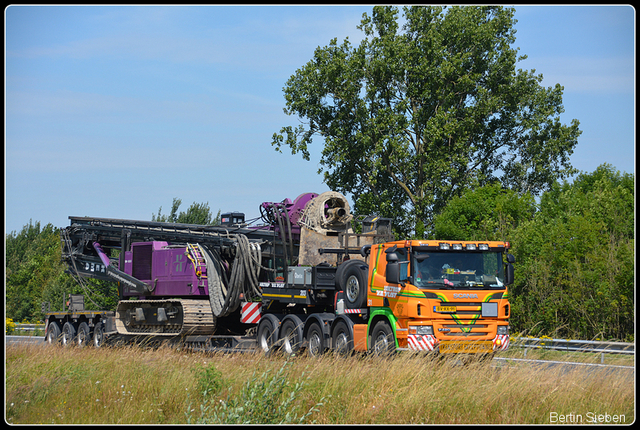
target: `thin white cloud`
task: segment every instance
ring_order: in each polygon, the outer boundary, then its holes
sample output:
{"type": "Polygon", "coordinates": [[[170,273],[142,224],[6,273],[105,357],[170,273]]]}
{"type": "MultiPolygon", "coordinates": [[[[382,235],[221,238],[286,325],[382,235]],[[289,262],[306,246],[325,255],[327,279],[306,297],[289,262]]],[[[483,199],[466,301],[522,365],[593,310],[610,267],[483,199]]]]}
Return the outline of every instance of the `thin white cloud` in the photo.
{"type": "Polygon", "coordinates": [[[635,80],[634,75],[634,58],[621,57],[609,58],[577,57],[566,57],[531,57],[519,63],[518,67],[536,70],[536,74],[543,74],[543,86],[553,86],[558,83],[565,87],[565,92],[610,94],[626,94],[633,92],[635,80]]]}
{"type": "MultiPolygon", "coordinates": [[[[101,28],[95,35],[49,46],[43,45],[32,46],[21,50],[7,50],[8,58],[55,58],[117,60],[127,59],[175,62],[185,62],[193,64],[223,64],[230,68],[236,67],[249,68],[275,67],[293,61],[300,62],[300,55],[311,56],[310,46],[323,46],[328,44],[331,38],[338,37],[340,41],[347,37],[354,43],[361,38],[362,33],[355,27],[360,23],[361,13],[357,13],[352,16],[346,13],[336,15],[322,14],[313,20],[285,14],[281,19],[275,20],[252,15],[224,25],[213,25],[208,29],[193,33],[187,28],[177,28],[176,22],[181,21],[176,12],[184,18],[185,13],[194,13],[195,8],[178,9],[174,8],[120,8],[113,10],[106,8],[105,16],[92,18],[101,28]],[[122,22],[117,21],[122,16],[122,22]]],[[[216,8],[205,8],[209,13],[216,8]]]]}

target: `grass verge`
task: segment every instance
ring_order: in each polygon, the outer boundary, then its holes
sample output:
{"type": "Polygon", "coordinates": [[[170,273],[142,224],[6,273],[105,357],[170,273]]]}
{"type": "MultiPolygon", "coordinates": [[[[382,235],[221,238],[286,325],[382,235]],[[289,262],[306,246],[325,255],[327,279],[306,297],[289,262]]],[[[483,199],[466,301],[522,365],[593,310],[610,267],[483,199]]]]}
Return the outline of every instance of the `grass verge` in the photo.
{"type": "Polygon", "coordinates": [[[602,369],[544,370],[525,365],[492,367],[490,363],[472,363],[462,367],[451,362],[405,353],[387,359],[359,356],[339,358],[328,355],[315,359],[303,356],[293,358],[267,357],[257,354],[204,354],[166,348],[142,349],[131,347],[92,349],[21,346],[6,346],[6,420],[11,424],[144,424],[229,423],[426,424],[526,424],[551,423],[563,417],[581,417],[585,421],[603,416],[616,417],[629,425],[635,418],[634,376],[627,372],[608,372],[602,369]]]}

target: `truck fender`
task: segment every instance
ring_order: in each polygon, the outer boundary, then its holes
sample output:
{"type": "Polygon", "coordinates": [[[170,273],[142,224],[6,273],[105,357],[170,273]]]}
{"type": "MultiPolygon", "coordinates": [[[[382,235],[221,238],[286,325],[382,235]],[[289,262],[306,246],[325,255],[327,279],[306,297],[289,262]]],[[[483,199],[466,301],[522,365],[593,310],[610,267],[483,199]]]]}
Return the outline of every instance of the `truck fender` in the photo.
{"type": "MultiPolygon", "coordinates": [[[[397,349],[398,345],[398,337],[396,331],[396,325],[397,319],[389,309],[382,308],[373,311],[370,316],[367,334],[368,338],[370,339],[372,335],[373,328],[375,327],[376,323],[382,320],[388,323],[392,331],[395,343],[397,349]]],[[[367,343],[370,344],[370,342],[367,343]]]]}
{"type": "Polygon", "coordinates": [[[350,330],[353,335],[353,330],[354,322],[346,315],[339,315],[332,321],[331,326],[331,333],[329,334],[333,335],[333,332],[336,325],[339,321],[343,321],[346,323],[350,330]]]}

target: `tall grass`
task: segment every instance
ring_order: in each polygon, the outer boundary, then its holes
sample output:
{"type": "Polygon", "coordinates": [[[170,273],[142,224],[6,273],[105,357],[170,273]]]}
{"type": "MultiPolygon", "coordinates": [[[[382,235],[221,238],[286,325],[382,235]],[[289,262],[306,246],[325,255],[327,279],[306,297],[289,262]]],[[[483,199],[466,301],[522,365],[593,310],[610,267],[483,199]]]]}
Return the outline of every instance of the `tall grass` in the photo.
{"type": "Polygon", "coordinates": [[[21,346],[6,346],[6,420],[15,424],[136,424],[221,423],[317,423],[321,424],[412,423],[446,424],[451,423],[508,424],[547,423],[555,416],[582,415],[585,420],[595,414],[623,417],[627,424],[635,420],[634,377],[627,372],[609,373],[599,370],[540,369],[526,365],[492,367],[490,363],[472,363],[465,365],[404,353],[388,359],[361,356],[338,358],[329,355],[316,359],[303,356],[294,358],[266,357],[259,354],[206,354],[165,348],[141,349],[134,347],[91,349],[21,346]]]}

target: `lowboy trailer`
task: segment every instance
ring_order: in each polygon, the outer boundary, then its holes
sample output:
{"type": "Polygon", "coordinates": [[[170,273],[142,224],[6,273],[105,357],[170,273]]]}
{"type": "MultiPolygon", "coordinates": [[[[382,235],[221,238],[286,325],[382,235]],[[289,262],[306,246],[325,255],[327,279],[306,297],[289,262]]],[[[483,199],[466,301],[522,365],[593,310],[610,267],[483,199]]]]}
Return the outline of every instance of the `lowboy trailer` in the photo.
{"type": "Polygon", "coordinates": [[[474,241],[394,240],[389,219],[372,216],[361,219],[362,233],[354,233],[351,225],[353,220],[346,198],[337,192],[304,194],[293,200],[261,204],[263,226],[249,227],[240,213],[222,214],[223,226],[210,226],[70,216],[71,225],[61,231],[63,258],[70,274],[78,279],[93,278],[118,282],[119,302],[115,311],[84,311],[79,308],[47,313],[46,341],[50,343],[79,344],[125,341],[182,343],[198,348],[275,351],[295,354],[303,350],[316,357],[330,350],[346,355],[358,350],[383,354],[404,350],[446,353],[492,354],[508,348],[510,314],[507,287],[513,280],[513,260],[507,242],[474,241]]]}

